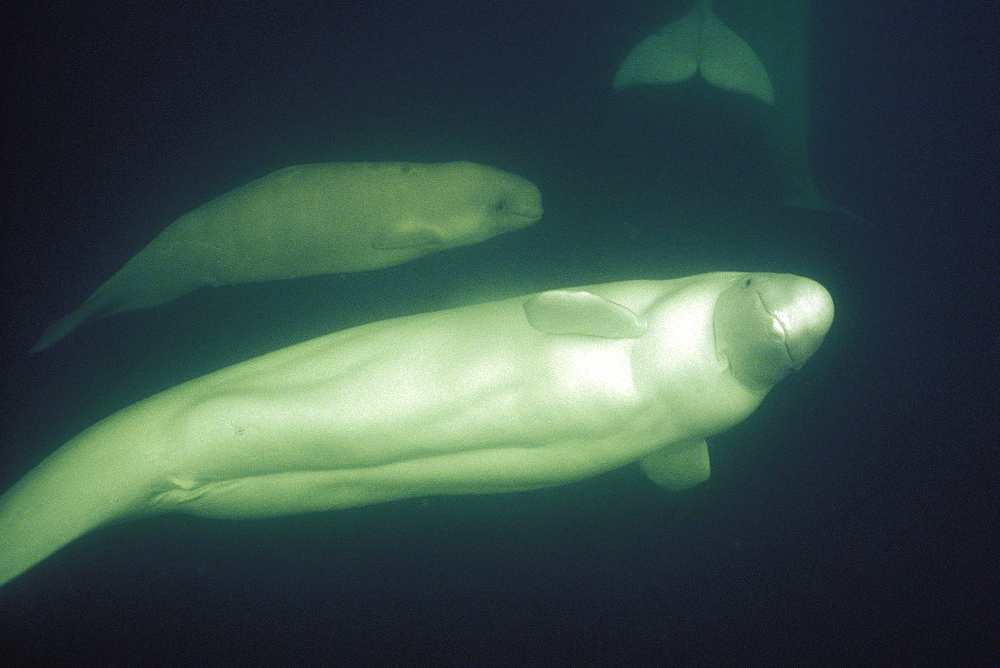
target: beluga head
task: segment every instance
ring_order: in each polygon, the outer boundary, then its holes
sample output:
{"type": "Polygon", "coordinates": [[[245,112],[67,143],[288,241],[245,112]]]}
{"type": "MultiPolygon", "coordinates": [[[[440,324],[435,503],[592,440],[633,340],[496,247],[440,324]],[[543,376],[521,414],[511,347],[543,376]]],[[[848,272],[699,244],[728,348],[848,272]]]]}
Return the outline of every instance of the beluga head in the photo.
{"type": "Polygon", "coordinates": [[[832,298],[824,287],[812,280],[790,274],[754,273],[741,276],[720,294],[714,308],[713,324],[717,356],[727,361],[733,377],[748,387],[769,387],[800,367],[820,346],[833,321],[834,309],[832,298]]]}

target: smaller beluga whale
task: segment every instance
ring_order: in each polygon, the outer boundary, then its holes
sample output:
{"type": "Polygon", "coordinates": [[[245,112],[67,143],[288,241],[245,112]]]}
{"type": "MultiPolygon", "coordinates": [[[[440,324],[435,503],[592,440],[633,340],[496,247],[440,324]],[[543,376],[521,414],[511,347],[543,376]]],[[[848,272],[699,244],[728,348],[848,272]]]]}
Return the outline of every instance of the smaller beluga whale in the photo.
{"type": "Polygon", "coordinates": [[[722,89],[749,94],[770,105],[775,103],[775,93],[766,69],[751,47],[740,37],[721,22],[713,10],[711,0],[697,0],[691,10],[681,18],[665,26],[640,42],[627,56],[614,77],[613,86],[618,89],[644,84],[678,84],[700,74],[708,82],[722,89]]]}
{"type": "Polygon", "coordinates": [[[784,274],[718,272],[668,280],[639,280],[566,289],[376,322],[315,338],[200,377],[128,406],[87,429],[56,450],[0,496],[0,584],[8,582],[74,539],[107,523],[174,511],[219,518],[262,518],[351,507],[431,495],[473,494],[538,489],[587,478],[637,462],[648,480],[668,490],[682,490],[708,479],[711,470],[706,440],[748,418],[775,384],[815,354],[832,323],[834,308],[830,293],[810,279],[784,274]]]}
{"type": "Polygon", "coordinates": [[[526,179],[485,165],[462,161],[445,163],[327,163],[300,165],[276,171],[216,198],[174,221],[91,295],[82,306],[48,328],[31,352],[41,351],[60,340],[87,319],[161,305],[201,287],[369,270],[392,266],[445,249],[477,243],[502,233],[528,226],[541,219],[542,207],[539,189],[526,179]]]}

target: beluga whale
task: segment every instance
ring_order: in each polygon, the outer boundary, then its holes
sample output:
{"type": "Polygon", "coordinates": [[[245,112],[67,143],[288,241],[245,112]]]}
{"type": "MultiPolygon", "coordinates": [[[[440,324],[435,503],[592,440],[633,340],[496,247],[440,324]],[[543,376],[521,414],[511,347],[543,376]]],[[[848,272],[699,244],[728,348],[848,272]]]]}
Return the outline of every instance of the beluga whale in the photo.
{"type": "Polygon", "coordinates": [[[276,171],[216,198],[174,221],[105,282],[77,309],[47,329],[31,352],[50,347],[87,319],[160,305],[201,287],[369,270],[392,266],[444,249],[472,244],[537,222],[543,213],[539,188],[523,178],[485,165],[460,161],[447,163],[327,163],[299,165],[276,171]]]}
{"type": "Polygon", "coordinates": [[[760,101],[770,112],[763,124],[769,152],[777,173],[779,195],[786,205],[807,210],[834,211],[854,216],[826,199],[815,180],[810,155],[810,108],[811,4],[809,0],[734,0],[714,3],[710,0],[696,0],[687,13],[642,40],[627,54],[613,79],[614,90],[620,90],[640,86],[678,84],[700,74],[705,81],[721,89],[747,95],[760,101]]]}
{"type": "Polygon", "coordinates": [[[77,537],[110,522],[170,512],[225,518],[262,518],[351,507],[429,495],[476,494],[545,488],[590,477],[637,462],[648,480],[669,490],[682,490],[708,479],[711,470],[706,440],[749,417],[774,385],[813,356],[831,325],[834,311],[831,294],[811,279],[785,274],[719,272],[666,280],[639,280],[565,289],[371,323],[316,338],[194,379],[120,410],[69,440],[0,496],[0,583],[8,582],[77,537]]]}

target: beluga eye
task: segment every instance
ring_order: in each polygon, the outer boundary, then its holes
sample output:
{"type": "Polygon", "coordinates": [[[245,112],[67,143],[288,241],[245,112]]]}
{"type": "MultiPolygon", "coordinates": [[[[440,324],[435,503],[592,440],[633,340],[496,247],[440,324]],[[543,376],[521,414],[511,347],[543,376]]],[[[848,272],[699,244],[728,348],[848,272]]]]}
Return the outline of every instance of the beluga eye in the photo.
{"type": "Polygon", "coordinates": [[[507,204],[506,200],[498,200],[493,206],[493,210],[498,213],[507,210],[507,204]]]}
{"type": "Polygon", "coordinates": [[[744,287],[748,287],[747,288],[751,287],[753,280],[753,279],[749,277],[745,280],[744,285],[744,287]]]}

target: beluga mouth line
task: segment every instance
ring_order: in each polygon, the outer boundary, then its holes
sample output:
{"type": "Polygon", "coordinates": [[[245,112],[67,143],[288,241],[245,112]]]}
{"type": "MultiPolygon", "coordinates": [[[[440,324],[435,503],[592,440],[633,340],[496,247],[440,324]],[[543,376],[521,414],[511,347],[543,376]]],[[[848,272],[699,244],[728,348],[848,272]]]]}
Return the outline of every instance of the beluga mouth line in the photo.
{"type": "Polygon", "coordinates": [[[782,343],[789,358],[792,363],[794,368],[799,368],[797,361],[791,350],[789,343],[789,337],[787,324],[776,314],[771,312],[759,290],[754,287],[754,292],[760,301],[762,309],[770,316],[774,328],[781,336],[782,343]]]}

